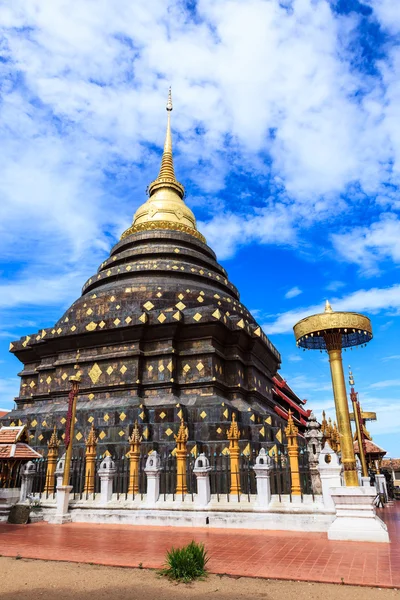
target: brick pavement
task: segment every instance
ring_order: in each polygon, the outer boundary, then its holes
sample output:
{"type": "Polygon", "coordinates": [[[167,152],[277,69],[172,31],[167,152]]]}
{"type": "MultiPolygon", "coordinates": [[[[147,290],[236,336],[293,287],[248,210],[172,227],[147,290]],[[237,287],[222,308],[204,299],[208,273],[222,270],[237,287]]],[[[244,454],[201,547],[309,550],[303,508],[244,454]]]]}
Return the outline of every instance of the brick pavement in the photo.
{"type": "Polygon", "coordinates": [[[158,568],[162,566],[166,550],[174,546],[184,545],[193,539],[204,543],[210,556],[209,570],[214,573],[270,578],[352,584],[385,587],[400,587],[400,502],[380,511],[380,516],[387,522],[392,542],[388,544],[329,541],[325,534],[269,531],[225,530],[199,528],[145,527],[72,523],[60,526],[41,523],[26,525],[16,525],[0,524],[0,553],[4,556],[20,556],[27,558],[92,563],[112,566],[137,567],[141,562],[144,568],[158,568]]]}

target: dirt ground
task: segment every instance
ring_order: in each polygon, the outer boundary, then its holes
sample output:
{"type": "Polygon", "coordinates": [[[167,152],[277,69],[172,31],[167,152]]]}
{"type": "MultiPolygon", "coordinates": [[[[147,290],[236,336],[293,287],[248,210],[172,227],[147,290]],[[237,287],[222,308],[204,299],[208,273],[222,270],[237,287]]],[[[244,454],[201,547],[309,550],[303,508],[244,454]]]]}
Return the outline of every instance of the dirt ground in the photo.
{"type": "Polygon", "coordinates": [[[234,600],[239,599],[268,600],[392,600],[400,598],[399,590],[298,582],[267,580],[251,578],[233,578],[225,576],[209,575],[205,580],[188,585],[171,583],[163,577],[159,577],[155,571],[127,568],[107,567],[92,565],[9,558],[1,557],[0,562],[0,600],[34,599],[42,597],[49,600],[177,600],[189,598],[196,599],[213,598],[213,600],[234,600]]]}

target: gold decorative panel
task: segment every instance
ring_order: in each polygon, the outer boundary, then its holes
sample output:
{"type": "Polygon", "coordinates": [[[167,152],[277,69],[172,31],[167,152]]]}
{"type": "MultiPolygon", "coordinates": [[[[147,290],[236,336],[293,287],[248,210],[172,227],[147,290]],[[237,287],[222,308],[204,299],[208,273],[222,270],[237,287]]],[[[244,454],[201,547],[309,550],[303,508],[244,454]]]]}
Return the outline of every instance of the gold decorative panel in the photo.
{"type": "Polygon", "coordinates": [[[221,314],[219,310],[220,309],[216,309],[212,314],[213,317],[219,319],[221,318],[221,314]]]}
{"type": "Polygon", "coordinates": [[[89,424],[90,423],[93,423],[94,419],[93,415],[92,417],[91,415],[88,419],[89,424]]]}
{"type": "Polygon", "coordinates": [[[106,371],[108,375],[111,375],[113,371],[114,370],[112,366],[109,366],[106,371]]]}
{"type": "Polygon", "coordinates": [[[95,397],[93,393],[92,393],[88,394],[88,396],[89,400],[93,400],[94,396],[95,397]]]}
{"type": "Polygon", "coordinates": [[[95,363],[89,371],[88,374],[93,384],[96,384],[102,374],[102,371],[97,363],[95,363]]]}
{"type": "MultiPolygon", "coordinates": [[[[61,424],[65,424],[66,420],[63,416],[60,420],[61,424]]],[[[32,424],[33,426],[33,423],[32,424]]]]}
{"type": "Polygon", "coordinates": [[[153,307],[154,309],[154,305],[151,301],[147,301],[143,306],[146,310],[150,311],[153,307]]]}
{"type": "Polygon", "coordinates": [[[203,369],[204,371],[204,364],[200,361],[196,366],[197,369],[200,373],[203,369]]]}
{"type": "Polygon", "coordinates": [[[116,318],[113,322],[115,326],[118,326],[121,322],[119,318],[116,318]]]}
{"type": "Polygon", "coordinates": [[[197,323],[202,317],[202,315],[200,313],[196,313],[193,317],[193,318],[197,323]]]}
{"type": "Polygon", "coordinates": [[[87,325],[86,326],[86,330],[91,331],[95,330],[97,326],[97,324],[92,321],[93,322],[91,322],[87,325]]]}
{"type": "Polygon", "coordinates": [[[169,427],[165,432],[168,437],[172,435],[173,433],[173,432],[169,427]]]}
{"type": "Polygon", "coordinates": [[[161,374],[165,369],[165,368],[163,364],[162,364],[158,366],[158,370],[161,374]]]}
{"type": "Polygon", "coordinates": [[[123,412],[119,415],[119,419],[122,421],[124,421],[126,418],[126,414],[123,412]]]}
{"type": "Polygon", "coordinates": [[[277,440],[281,443],[282,443],[282,432],[280,429],[276,434],[276,436],[275,436],[277,440]]]}
{"type": "Polygon", "coordinates": [[[31,427],[36,427],[37,423],[36,419],[34,419],[31,423],[31,427]]]}
{"type": "Polygon", "coordinates": [[[186,374],[190,369],[190,365],[189,364],[185,364],[183,368],[183,370],[186,374]]]}
{"type": "Polygon", "coordinates": [[[204,411],[203,410],[200,414],[200,416],[203,420],[207,415],[208,414],[204,411]]]}
{"type": "Polygon", "coordinates": [[[158,317],[158,321],[161,323],[162,323],[168,318],[163,314],[165,313],[161,313],[158,317]]]}
{"type": "Polygon", "coordinates": [[[228,409],[225,409],[224,413],[223,411],[223,416],[227,419],[229,415],[229,413],[228,409]]]}
{"type": "Polygon", "coordinates": [[[129,315],[125,320],[125,322],[129,325],[131,323],[132,319],[129,315]]]}
{"type": "Polygon", "coordinates": [[[217,433],[220,434],[222,433],[222,430],[219,426],[216,430],[217,433]]]}
{"type": "Polygon", "coordinates": [[[162,412],[161,412],[159,416],[162,420],[163,419],[166,417],[166,413],[162,412]]]}
{"type": "Polygon", "coordinates": [[[68,376],[67,373],[64,372],[62,375],[61,379],[62,377],[62,380],[66,381],[64,380],[67,379],[68,376]]]}
{"type": "Polygon", "coordinates": [[[182,302],[181,301],[179,302],[174,306],[180,310],[184,310],[186,307],[186,305],[182,302]]]}
{"type": "Polygon", "coordinates": [[[107,434],[103,431],[102,430],[99,434],[99,437],[101,440],[105,438],[107,434]]]}
{"type": "Polygon", "coordinates": [[[110,418],[108,414],[106,413],[103,418],[104,420],[104,421],[108,422],[109,418],[110,418]]]}
{"type": "Polygon", "coordinates": [[[120,372],[124,375],[127,370],[127,367],[124,365],[122,365],[121,369],[120,367],[120,372]]]}
{"type": "Polygon", "coordinates": [[[170,361],[167,366],[167,368],[172,374],[173,369],[173,365],[172,361],[170,361]]]}
{"type": "Polygon", "coordinates": [[[52,380],[51,376],[48,376],[46,379],[46,383],[49,384],[50,384],[52,380]]]}
{"type": "Polygon", "coordinates": [[[79,442],[82,438],[83,437],[81,432],[78,432],[75,437],[76,437],[76,438],[79,442]]]}
{"type": "Polygon", "coordinates": [[[124,436],[125,434],[126,433],[122,430],[120,430],[118,434],[120,437],[124,436]]]}

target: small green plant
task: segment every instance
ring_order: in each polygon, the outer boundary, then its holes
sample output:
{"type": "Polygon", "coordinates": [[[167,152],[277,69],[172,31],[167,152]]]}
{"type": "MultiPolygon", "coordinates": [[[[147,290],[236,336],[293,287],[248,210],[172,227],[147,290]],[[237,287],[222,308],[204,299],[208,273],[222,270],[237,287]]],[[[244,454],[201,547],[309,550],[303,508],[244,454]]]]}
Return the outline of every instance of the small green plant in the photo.
{"type": "Polygon", "coordinates": [[[143,569],[143,563],[141,562],[139,562],[138,567],[139,569],[143,569]]]}
{"type": "Polygon", "coordinates": [[[15,560],[21,560],[22,558],[23,557],[19,554],[17,554],[15,558],[15,560]]]}
{"type": "Polygon", "coordinates": [[[203,543],[192,542],[183,548],[171,548],[167,553],[165,568],[159,572],[173,580],[180,581],[186,583],[202,577],[206,576],[206,565],[209,559],[203,543]]]}

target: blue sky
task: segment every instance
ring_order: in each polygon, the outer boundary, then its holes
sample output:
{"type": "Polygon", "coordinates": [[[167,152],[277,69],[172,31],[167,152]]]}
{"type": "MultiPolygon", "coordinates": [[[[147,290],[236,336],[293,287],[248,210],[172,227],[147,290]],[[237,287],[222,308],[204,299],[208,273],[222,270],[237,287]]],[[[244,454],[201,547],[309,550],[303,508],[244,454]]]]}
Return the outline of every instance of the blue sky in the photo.
{"type": "Polygon", "coordinates": [[[378,422],[369,426],[375,440],[393,456],[400,456],[400,345],[400,218],[400,5],[392,0],[312,0],[206,0],[183,2],[129,0],[25,2],[14,0],[12,4],[0,1],[1,44],[0,167],[0,407],[10,407],[18,389],[19,362],[8,353],[9,341],[55,322],[66,307],[79,295],[82,284],[98,267],[145,198],[145,188],[157,173],[165,128],[165,103],[168,86],[172,85],[174,101],[173,123],[176,171],[187,190],[187,201],[198,218],[199,226],[241,292],[243,302],[252,310],[283,356],[282,374],[319,417],[323,407],[334,417],[327,355],[297,351],[291,328],[298,319],[322,308],[327,297],[335,309],[364,311],[373,321],[374,339],[366,348],[345,353],[344,362],[352,365],[363,408],[377,411],[378,422]]]}

